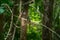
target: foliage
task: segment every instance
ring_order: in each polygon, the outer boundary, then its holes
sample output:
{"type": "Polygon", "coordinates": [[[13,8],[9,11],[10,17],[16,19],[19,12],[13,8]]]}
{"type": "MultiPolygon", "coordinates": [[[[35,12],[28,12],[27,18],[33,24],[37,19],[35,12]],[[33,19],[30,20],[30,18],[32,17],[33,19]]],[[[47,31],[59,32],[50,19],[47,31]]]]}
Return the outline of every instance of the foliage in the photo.
{"type": "Polygon", "coordinates": [[[0,14],[1,14],[5,11],[3,7],[0,7],[0,14]]]}
{"type": "MultiPolygon", "coordinates": [[[[42,23],[42,19],[41,14],[42,16],[44,8],[43,4],[43,0],[35,0],[35,2],[31,4],[29,4],[29,7],[28,14],[29,12],[28,17],[29,17],[28,20],[31,20],[29,21],[33,22],[37,24],[41,24],[42,23]]],[[[4,38],[5,38],[8,32],[10,26],[11,18],[11,12],[4,6],[1,5],[4,4],[8,4],[8,5],[11,9],[11,11],[14,5],[14,1],[10,0],[0,0],[0,15],[3,14],[4,16],[4,20],[3,20],[5,25],[6,21],[7,22],[6,26],[4,28],[4,38]]],[[[42,26],[38,26],[29,24],[27,24],[27,40],[42,40],[42,26]]],[[[60,0],[55,0],[53,7],[54,8],[53,11],[53,22],[52,20],[53,30],[57,31],[56,30],[60,29],[60,0]]],[[[20,33],[20,28],[16,28],[15,36],[14,40],[18,40],[20,36],[19,37],[20,33]]],[[[18,15],[14,15],[14,23],[16,23],[17,18],[18,20],[18,15]]],[[[15,25],[19,27],[20,26],[20,22],[17,23],[19,24],[15,25]]],[[[60,32],[60,31],[59,30],[59,32],[60,32]]],[[[0,33],[0,35],[1,35],[1,34],[0,33]]],[[[2,38],[3,38],[3,37],[2,36],[2,38]]],[[[57,39],[56,38],[56,40],[57,40],[57,39]]]]}

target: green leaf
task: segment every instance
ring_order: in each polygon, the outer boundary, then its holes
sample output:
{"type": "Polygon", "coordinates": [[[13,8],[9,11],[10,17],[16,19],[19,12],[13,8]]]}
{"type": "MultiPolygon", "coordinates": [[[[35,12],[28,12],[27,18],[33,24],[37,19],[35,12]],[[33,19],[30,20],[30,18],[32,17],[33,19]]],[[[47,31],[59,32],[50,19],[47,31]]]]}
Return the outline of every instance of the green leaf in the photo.
{"type": "Polygon", "coordinates": [[[1,7],[0,8],[0,14],[2,14],[5,10],[1,7]]]}

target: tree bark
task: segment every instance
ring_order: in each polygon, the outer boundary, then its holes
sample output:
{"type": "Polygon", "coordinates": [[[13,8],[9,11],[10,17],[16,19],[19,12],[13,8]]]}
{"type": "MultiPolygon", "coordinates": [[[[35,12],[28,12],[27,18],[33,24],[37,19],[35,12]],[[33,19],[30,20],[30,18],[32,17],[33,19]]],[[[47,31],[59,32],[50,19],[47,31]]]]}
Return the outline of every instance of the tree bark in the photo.
{"type": "MultiPolygon", "coordinates": [[[[28,11],[28,4],[24,4],[26,5],[22,5],[22,9],[21,16],[21,29],[20,36],[20,40],[28,40],[26,39],[27,29],[27,23],[28,11]]],[[[27,2],[29,1],[27,0],[21,0],[22,4],[26,3],[27,2]]]]}
{"type": "MultiPolygon", "coordinates": [[[[44,0],[43,4],[44,2],[44,7],[43,20],[43,25],[47,26],[49,28],[52,28],[52,18],[53,10],[53,6],[54,0],[44,0]]],[[[42,40],[52,40],[52,32],[47,29],[47,28],[43,27],[42,34],[42,40]]]]}

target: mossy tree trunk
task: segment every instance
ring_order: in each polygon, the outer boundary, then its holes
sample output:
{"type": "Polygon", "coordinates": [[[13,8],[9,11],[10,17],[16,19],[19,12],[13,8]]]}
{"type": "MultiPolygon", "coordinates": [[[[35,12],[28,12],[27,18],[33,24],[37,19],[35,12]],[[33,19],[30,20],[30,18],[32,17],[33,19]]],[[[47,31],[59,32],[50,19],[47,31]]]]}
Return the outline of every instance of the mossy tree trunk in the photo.
{"type": "MultiPolygon", "coordinates": [[[[44,9],[43,18],[43,25],[47,26],[48,28],[52,28],[52,18],[53,10],[53,6],[54,0],[43,0],[44,2],[43,1],[44,5],[44,9]]],[[[52,40],[52,32],[46,28],[44,27],[43,26],[42,35],[42,40],[52,40]]]]}

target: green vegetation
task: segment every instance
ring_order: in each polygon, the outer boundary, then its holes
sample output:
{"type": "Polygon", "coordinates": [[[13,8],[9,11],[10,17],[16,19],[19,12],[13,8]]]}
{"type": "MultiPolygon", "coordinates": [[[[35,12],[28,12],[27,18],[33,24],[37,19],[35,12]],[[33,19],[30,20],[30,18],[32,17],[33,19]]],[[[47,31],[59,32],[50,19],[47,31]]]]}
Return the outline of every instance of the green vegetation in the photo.
{"type": "Polygon", "coordinates": [[[56,0],[52,1],[52,0],[48,2],[48,0],[44,1],[45,0],[0,0],[0,40],[60,40],[60,0],[56,0]]]}

